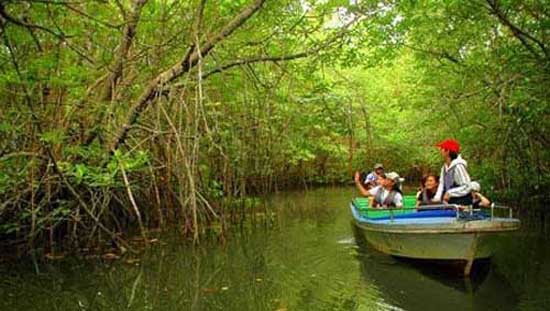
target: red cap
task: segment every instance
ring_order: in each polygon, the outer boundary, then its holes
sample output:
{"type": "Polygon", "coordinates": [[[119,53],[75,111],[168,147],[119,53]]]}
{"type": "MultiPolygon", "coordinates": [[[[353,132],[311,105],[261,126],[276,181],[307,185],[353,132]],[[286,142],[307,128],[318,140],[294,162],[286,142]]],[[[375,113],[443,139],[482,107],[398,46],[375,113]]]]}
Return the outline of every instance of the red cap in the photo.
{"type": "Polygon", "coordinates": [[[460,146],[459,142],[453,139],[446,139],[436,144],[436,146],[442,149],[448,150],[449,151],[453,151],[458,153],[460,150],[460,146]]]}

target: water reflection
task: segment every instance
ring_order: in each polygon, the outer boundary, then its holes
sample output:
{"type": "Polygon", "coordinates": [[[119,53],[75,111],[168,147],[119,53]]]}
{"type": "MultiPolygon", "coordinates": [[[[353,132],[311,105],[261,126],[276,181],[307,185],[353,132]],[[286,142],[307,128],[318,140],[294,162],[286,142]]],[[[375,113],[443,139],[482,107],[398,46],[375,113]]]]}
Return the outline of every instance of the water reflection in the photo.
{"type": "Polygon", "coordinates": [[[476,262],[473,275],[469,278],[464,278],[456,275],[455,271],[449,270],[447,266],[442,266],[433,262],[398,259],[381,253],[375,250],[368,245],[361,234],[355,234],[358,246],[357,260],[361,261],[361,272],[366,282],[375,284],[384,294],[385,299],[389,305],[407,310],[516,310],[517,300],[513,289],[507,281],[492,268],[489,261],[476,262]]]}
{"type": "Polygon", "coordinates": [[[276,218],[252,226],[236,227],[224,246],[215,241],[206,241],[199,247],[193,247],[180,241],[178,237],[162,237],[163,245],[157,244],[134,261],[121,260],[110,262],[73,259],[42,265],[40,275],[34,275],[32,266],[22,263],[11,266],[0,266],[0,310],[297,310],[545,310],[550,303],[550,244],[547,237],[537,232],[524,232],[515,238],[502,240],[503,252],[494,257],[491,264],[480,267],[471,281],[445,274],[431,267],[397,260],[372,250],[355,236],[350,227],[351,218],[347,205],[353,189],[326,188],[308,192],[294,192],[275,196],[269,203],[269,210],[275,212],[276,218]]]}

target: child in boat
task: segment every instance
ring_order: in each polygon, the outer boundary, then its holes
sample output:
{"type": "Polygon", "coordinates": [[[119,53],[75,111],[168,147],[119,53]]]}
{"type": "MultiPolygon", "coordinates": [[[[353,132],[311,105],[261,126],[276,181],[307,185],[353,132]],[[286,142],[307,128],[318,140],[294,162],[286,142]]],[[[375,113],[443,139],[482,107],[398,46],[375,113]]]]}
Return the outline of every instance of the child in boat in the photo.
{"type": "Polygon", "coordinates": [[[378,184],[378,180],[384,173],[384,168],[382,164],[381,163],[377,163],[374,167],[374,171],[367,175],[366,179],[365,181],[373,187],[377,186],[378,184]]]}
{"type": "Polygon", "coordinates": [[[384,174],[384,168],[382,164],[378,163],[374,166],[374,170],[368,174],[364,173],[361,174],[361,179],[363,187],[368,190],[378,185],[379,178],[384,174]]]}
{"type": "Polygon", "coordinates": [[[441,169],[440,178],[440,183],[436,194],[433,201],[438,202],[444,201],[453,204],[470,205],[472,204],[471,185],[470,177],[467,171],[467,162],[463,160],[460,154],[460,146],[459,142],[453,139],[446,139],[436,145],[440,150],[445,162],[441,169]]]}
{"type": "Polygon", "coordinates": [[[374,207],[403,207],[403,197],[400,188],[401,177],[395,172],[391,172],[389,173],[378,177],[379,185],[367,190],[362,184],[358,173],[356,173],[355,180],[356,186],[360,193],[364,196],[373,198],[372,205],[374,207]]]}
{"type": "Polygon", "coordinates": [[[433,201],[437,191],[439,184],[439,177],[433,174],[429,174],[422,177],[421,184],[421,188],[417,195],[417,199],[416,206],[418,207],[424,205],[438,204],[438,202],[433,201]]]}

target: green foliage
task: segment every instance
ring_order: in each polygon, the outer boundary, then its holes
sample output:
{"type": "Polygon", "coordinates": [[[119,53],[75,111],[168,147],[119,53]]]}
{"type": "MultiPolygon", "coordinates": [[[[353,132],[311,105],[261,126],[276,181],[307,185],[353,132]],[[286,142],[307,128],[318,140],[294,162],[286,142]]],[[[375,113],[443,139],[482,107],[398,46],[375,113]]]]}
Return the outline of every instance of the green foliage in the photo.
{"type": "Polygon", "coordinates": [[[45,132],[40,135],[40,141],[44,142],[45,143],[54,145],[57,144],[61,144],[65,138],[65,134],[63,130],[61,129],[52,129],[52,130],[45,132]]]}
{"type": "Polygon", "coordinates": [[[3,234],[30,234],[31,229],[53,219],[55,224],[84,217],[82,229],[95,227],[97,220],[80,210],[88,203],[106,227],[135,212],[127,197],[130,190],[148,221],[161,223],[162,210],[181,210],[182,223],[211,221],[210,204],[228,197],[247,207],[246,197],[287,187],[319,183],[348,182],[354,170],[366,170],[380,161],[415,185],[421,173],[437,172],[442,162],[432,144],[445,137],[459,138],[473,178],[480,181],[488,194],[509,199],[523,195],[547,197],[541,190],[550,185],[550,123],[548,2],[543,0],[470,2],[452,1],[403,1],[395,3],[375,1],[268,1],[245,22],[228,24],[254,1],[226,1],[207,2],[196,34],[196,12],[201,1],[148,1],[136,18],[135,38],[125,33],[134,9],[128,1],[87,1],[75,7],[43,1],[31,2],[7,1],[2,7],[13,20],[2,24],[0,59],[0,197],[3,234]],[[198,42],[199,47],[211,47],[189,70],[172,80],[164,81],[198,42]],[[239,26],[215,37],[227,25],[239,26]],[[130,187],[122,179],[121,168],[127,173],[130,187]]]}

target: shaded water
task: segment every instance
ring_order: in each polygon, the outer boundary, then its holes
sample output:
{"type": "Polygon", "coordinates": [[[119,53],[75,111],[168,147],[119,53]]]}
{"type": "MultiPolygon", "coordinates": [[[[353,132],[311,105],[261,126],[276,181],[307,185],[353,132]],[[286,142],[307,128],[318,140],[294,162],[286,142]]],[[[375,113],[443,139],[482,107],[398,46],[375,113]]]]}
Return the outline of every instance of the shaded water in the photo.
{"type": "Polygon", "coordinates": [[[453,276],[438,268],[400,261],[376,252],[355,238],[348,206],[353,190],[346,188],[325,188],[307,192],[297,192],[282,194],[272,198],[268,206],[278,215],[266,224],[249,226],[233,231],[225,246],[213,241],[196,248],[164,238],[165,245],[156,244],[140,258],[139,264],[129,264],[122,261],[109,262],[78,260],[73,259],[41,266],[39,276],[34,273],[31,266],[24,264],[0,267],[0,310],[315,310],[548,310],[550,306],[550,245],[542,226],[526,225],[521,232],[502,240],[502,249],[490,263],[482,263],[471,280],[453,276]]]}

